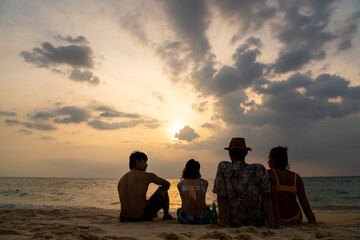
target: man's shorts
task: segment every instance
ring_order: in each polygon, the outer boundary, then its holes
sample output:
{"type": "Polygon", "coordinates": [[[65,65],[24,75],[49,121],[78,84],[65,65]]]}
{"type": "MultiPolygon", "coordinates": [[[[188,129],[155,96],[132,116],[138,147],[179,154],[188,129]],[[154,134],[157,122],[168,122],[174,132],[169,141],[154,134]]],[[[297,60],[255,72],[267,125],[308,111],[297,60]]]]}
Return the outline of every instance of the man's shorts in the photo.
{"type": "Polygon", "coordinates": [[[125,218],[120,215],[119,217],[121,222],[133,222],[146,221],[150,221],[157,216],[158,211],[164,207],[165,201],[163,197],[161,192],[160,187],[159,187],[148,200],[146,208],[141,218],[125,218]]]}
{"type": "Polygon", "coordinates": [[[191,215],[183,212],[181,207],[177,211],[177,213],[178,221],[183,224],[206,224],[210,223],[211,211],[209,207],[207,207],[203,212],[197,215],[191,215]]]}

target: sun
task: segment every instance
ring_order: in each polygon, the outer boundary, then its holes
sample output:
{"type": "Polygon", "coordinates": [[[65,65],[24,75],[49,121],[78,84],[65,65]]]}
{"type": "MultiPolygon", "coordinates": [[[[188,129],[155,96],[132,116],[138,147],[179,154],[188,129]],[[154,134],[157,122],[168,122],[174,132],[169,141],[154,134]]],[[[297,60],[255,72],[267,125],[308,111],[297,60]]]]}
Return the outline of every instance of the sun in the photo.
{"type": "Polygon", "coordinates": [[[178,138],[173,137],[175,136],[175,134],[179,133],[179,132],[183,127],[184,129],[185,124],[179,122],[172,124],[173,125],[169,128],[169,132],[171,135],[172,140],[176,140],[178,138]]]}

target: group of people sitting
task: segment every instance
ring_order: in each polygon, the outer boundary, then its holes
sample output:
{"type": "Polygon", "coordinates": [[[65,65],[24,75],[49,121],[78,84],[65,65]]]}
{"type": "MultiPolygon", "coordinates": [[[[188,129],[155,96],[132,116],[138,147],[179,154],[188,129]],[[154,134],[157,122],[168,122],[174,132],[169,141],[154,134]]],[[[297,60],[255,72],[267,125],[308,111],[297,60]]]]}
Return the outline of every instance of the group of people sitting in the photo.
{"type": "MultiPolygon", "coordinates": [[[[246,164],[245,158],[252,149],[246,146],[245,138],[233,138],[225,149],[229,151],[230,161],[222,161],[218,165],[213,191],[217,196],[219,214],[218,225],[222,227],[227,226],[237,227],[246,225],[263,226],[267,221],[270,228],[276,228],[279,224],[302,223],[302,212],[297,201],[297,196],[302,209],[309,222],[317,222],[307,199],[303,182],[299,175],[289,170],[287,147],[278,146],[270,150],[268,161],[270,170],[266,170],[262,164],[246,164]]],[[[169,199],[168,190],[170,186],[169,182],[153,173],[146,172],[147,164],[147,155],[137,151],[131,154],[129,164],[130,171],[121,178],[118,184],[118,190],[121,207],[121,212],[119,217],[121,222],[148,221],[156,217],[159,210],[163,209],[163,219],[173,219],[169,211],[169,199]],[[150,198],[146,200],[146,193],[151,182],[160,186],[150,198]]],[[[211,211],[206,202],[206,194],[209,182],[201,178],[199,162],[192,159],[187,162],[183,171],[181,180],[177,185],[182,201],[182,207],[177,210],[177,218],[180,223],[187,224],[205,224],[210,223],[211,211]]]]}

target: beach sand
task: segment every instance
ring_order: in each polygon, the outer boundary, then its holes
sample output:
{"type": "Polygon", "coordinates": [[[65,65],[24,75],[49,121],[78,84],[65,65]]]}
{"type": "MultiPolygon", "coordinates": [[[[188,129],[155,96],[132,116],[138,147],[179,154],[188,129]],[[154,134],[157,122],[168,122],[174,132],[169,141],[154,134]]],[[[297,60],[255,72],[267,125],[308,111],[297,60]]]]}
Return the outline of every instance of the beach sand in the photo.
{"type": "Polygon", "coordinates": [[[172,220],[162,220],[160,214],[154,221],[137,223],[120,223],[118,220],[119,211],[79,210],[29,209],[10,209],[2,208],[0,211],[0,239],[62,239],[66,240],[77,239],[84,239],[93,240],[104,239],[108,240],[127,239],[220,239],[287,239],[295,240],[306,239],[321,239],[325,240],[334,239],[360,239],[360,213],[316,213],[318,224],[311,224],[306,222],[302,224],[283,227],[276,229],[270,229],[266,227],[255,227],[251,226],[236,228],[221,228],[211,225],[183,225],[178,223],[176,219],[172,220]]]}

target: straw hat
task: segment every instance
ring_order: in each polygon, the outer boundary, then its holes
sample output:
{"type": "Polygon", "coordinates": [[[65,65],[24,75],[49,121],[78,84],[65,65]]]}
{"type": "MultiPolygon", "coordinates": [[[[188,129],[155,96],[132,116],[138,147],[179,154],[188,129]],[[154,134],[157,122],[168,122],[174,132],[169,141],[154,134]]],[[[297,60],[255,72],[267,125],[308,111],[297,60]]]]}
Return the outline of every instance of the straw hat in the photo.
{"type": "Polygon", "coordinates": [[[224,148],[225,150],[238,151],[246,151],[250,150],[251,151],[252,149],[246,146],[245,139],[243,138],[232,138],[230,142],[229,146],[224,148]]]}

